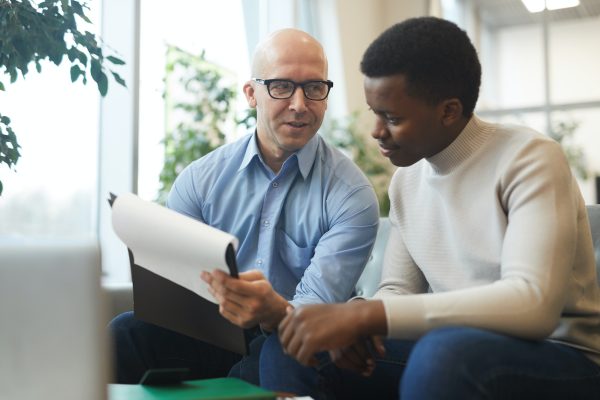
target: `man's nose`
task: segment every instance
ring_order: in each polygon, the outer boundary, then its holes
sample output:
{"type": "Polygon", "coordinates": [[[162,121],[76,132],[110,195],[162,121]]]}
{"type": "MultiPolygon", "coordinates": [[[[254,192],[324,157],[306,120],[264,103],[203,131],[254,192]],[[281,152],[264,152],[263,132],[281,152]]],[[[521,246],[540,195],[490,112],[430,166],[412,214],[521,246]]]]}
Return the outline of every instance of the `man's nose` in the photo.
{"type": "Polygon", "coordinates": [[[386,125],[382,119],[383,118],[377,117],[376,118],[375,126],[371,132],[371,136],[376,139],[380,139],[384,138],[387,134],[387,129],[386,125]]]}
{"type": "Polygon", "coordinates": [[[306,105],[305,101],[306,101],[302,87],[298,86],[297,86],[294,91],[290,99],[290,110],[301,113],[302,112],[306,111],[306,105]]]}

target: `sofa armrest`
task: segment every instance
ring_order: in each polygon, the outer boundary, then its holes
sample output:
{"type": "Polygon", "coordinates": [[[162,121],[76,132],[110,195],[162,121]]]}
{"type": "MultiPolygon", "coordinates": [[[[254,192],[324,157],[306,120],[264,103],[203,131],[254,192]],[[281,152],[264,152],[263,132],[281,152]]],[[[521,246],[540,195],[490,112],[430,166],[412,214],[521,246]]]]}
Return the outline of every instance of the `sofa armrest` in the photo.
{"type": "Polygon", "coordinates": [[[382,217],[384,218],[380,218],[378,231],[376,240],[371,254],[363,272],[357,283],[355,291],[358,296],[371,297],[375,294],[381,279],[381,275],[384,255],[389,235],[390,223],[388,218],[382,217]]]}
{"type": "Polygon", "coordinates": [[[124,312],[133,310],[133,291],[131,282],[127,282],[123,283],[103,283],[102,287],[108,298],[108,314],[109,320],[124,312]]]}
{"type": "Polygon", "coordinates": [[[596,205],[588,205],[586,206],[588,217],[590,224],[591,233],[594,246],[597,275],[597,278],[600,285],[600,204],[596,205]]]}

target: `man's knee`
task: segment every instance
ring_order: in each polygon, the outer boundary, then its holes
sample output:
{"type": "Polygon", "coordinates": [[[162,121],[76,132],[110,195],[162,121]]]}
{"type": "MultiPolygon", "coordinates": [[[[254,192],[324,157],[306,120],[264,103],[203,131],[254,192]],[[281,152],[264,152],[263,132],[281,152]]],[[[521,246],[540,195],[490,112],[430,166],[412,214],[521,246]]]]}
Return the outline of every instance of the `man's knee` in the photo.
{"type": "Polygon", "coordinates": [[[294,381],[308,368],[301,365],[294,359],[290,356],[286,355],[280,342],[277,334],[272,334],[264,342],[260,355],[260,377],[261,385],[265,385],[273,389],[282,390],[286,390],[280,383],[286,381],[294,381]]]}
{"type": "Polygon", "coordinates": [[[421,361],[428,360],[432,367],[442,368],[445,369],[465,362],[471,356],[480,358],[482,354],[478,351],[472,351],[477,347],[484,347],[489,340],[485,337],[495,334],[483,330],[465,327],[446,327],[431,331],[418,340],[412,351],[409,359],[409,363],[417,360],[421,361]]]}
{"type": "Polygon", "coordinates": [[[132,312],[127,312],[119,315],[109,322],[107,329],[111,338],[113,352],[114,374],[115,382],[120,383],[137,383],[141,377],[146,368],[139,355],[136,351],[137,347],[134,343],[133,334],[135,327],[138,322],[134,317],[132,312]]]}
{"type": "Polygon", "coordinates": [[[260,362],[261,370],[268,369],[270,373],[276,373],[278,368],[276,366],[286,362],[287,357],[284,352],[280,342],[277,334],[272,334],[267,337],[262,345],[262,348],[260,352],[260,362]]]}
{"type": "Polygon", "coordinates": [[[108,325],[108,329],[111,334],[116,334],[119,332],[127,331],[131,329],[134,325],[136,321],[134,317],[133,312],[130,311],[120,314],[111,320],[108,325]]]}
{"type": "Polygon", "coordinates": [[[487,369],[485,350],[498,345],[496,338],[497,334],[480,329],[460,327],[447,327],[431,331],[417,341],[409,357],[401,382],[401,393],[407,398],[413,398],[412,395],[420,395],[424,398],[435,397],[442,388],[450,393],[476,393],[480,390],[477,381],[478,371],[487,369]]]}

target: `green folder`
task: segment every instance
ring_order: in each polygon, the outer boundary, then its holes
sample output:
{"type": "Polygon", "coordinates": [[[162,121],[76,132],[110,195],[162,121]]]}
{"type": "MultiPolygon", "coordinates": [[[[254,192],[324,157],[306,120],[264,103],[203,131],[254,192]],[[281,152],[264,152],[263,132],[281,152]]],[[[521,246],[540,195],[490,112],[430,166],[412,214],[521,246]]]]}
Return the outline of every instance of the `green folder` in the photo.
{"type": "Polygon", "coordinates": [[[236,378],[217,378],[215,379],[197,380],[185,381],[179,384],[166,386],[132,385],[120,384],[109,384],[109,400],[222,400],[245,399],[275,399],[277,395],[273,392],[271,392],[236,378]]]}

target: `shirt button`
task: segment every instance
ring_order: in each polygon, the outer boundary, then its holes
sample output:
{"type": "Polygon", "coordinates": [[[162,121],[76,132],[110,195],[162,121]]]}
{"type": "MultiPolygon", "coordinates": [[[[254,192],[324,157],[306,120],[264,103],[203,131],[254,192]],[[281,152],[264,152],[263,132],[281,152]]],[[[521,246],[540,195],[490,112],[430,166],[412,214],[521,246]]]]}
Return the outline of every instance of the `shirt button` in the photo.
{"type": "Polygon", "coordinates": [[[277,182],[275,182],[271,185],[275,188],[277,188],[279,185],[279,183],[277,182]]]}
{"type": "Polygon", "coordinates": [[[263,260],[262,259],[258,259],[257,262],[257,264],[261,265],[263,262],[263,260]]]}
{"type": "Polygon", "coordinates": [[[270,225],[270,222],[267,220],[264,220],[263,224],[266,228],[267,227],[270,225]]]}

